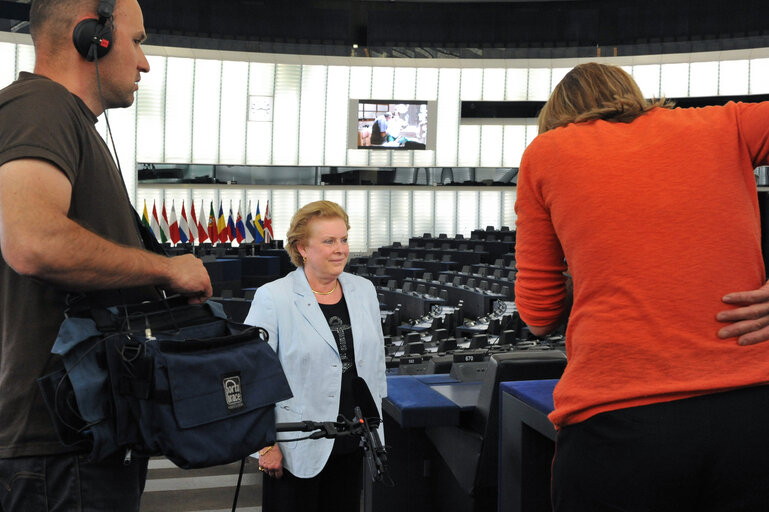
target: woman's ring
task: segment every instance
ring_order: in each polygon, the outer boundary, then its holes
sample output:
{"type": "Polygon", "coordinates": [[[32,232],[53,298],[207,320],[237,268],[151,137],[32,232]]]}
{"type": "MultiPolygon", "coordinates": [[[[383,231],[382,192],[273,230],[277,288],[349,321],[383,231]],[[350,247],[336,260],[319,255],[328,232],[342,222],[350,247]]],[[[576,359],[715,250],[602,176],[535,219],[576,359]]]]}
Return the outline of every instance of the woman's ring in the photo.
{"type": "Polygon", "coordinates": [[[259,464],[258,470],[262,472],[265,472],[266,471],[264,467],[260,465],[259,464]]]}

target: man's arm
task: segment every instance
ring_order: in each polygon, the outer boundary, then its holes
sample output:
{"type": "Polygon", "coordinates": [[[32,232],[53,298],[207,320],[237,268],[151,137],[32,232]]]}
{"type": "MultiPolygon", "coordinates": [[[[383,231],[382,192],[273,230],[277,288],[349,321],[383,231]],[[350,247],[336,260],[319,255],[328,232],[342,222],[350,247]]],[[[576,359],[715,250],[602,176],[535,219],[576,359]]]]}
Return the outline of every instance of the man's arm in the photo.
{"type": "Polygon", "coordinates": [[[123,246],[107,240],[89,231],[67,217],[70,205],[71,185],[66,176],[55,166],[43,160],[31,159],[19,159],[0,166],[0,250],[6,262],[17,273],[47,281],[71,290],[89,290],[158,285],[169,291],[190,296],[192,301],[202,301],[212,295],[210,279],[201,261],[191,255],[169,258],[140,249],[123,246]]]}
{"type": "Polygon", "coordinates": [[[756,290],[737,292],[728,294],[722,298],[724,303],[740,307],[722,311],[717,314],[716,319],[721,322],[726,322],[730,324],[718,330],[718,336],[723,339],[738,337],[737,342],[741,345],[751,345],[769,340],[769,282],[756,290]]]}

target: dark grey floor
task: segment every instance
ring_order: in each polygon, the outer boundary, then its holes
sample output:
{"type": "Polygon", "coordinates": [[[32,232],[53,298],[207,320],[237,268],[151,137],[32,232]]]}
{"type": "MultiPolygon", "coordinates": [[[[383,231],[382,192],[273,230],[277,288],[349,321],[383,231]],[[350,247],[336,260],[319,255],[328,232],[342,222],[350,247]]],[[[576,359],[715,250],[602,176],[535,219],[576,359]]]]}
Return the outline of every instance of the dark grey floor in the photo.
{"type": "MultiPolygon", "coordinates": [[[[147,482],[142,500],[141,512],[231,512],[240,467],[240,463],[195,470],[184,470],[179,468],[165,458],[154,458],[150,460],[147,482]]],[[[262,477],[258,470],[258,463],[249,457],[245,466],[238,502],[237,510],[241,512],[261,512],[262,477]]]]}

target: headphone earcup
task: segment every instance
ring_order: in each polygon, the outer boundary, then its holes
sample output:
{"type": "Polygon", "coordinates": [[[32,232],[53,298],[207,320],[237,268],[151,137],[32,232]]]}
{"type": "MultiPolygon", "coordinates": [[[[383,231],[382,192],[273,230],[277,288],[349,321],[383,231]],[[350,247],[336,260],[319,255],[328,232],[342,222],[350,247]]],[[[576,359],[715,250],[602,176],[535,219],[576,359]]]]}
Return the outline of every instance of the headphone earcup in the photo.
{"type": "Polygon", "coordinates": [[[100,23],[98,19],[85,19],[78,23],[73,31],[73,43],[78,52],[88,61],[92,61],[97,57],[100,59],[107,55],[111,48],[112,42],[112,30],[108,23],[104,25],[100,23]]]}

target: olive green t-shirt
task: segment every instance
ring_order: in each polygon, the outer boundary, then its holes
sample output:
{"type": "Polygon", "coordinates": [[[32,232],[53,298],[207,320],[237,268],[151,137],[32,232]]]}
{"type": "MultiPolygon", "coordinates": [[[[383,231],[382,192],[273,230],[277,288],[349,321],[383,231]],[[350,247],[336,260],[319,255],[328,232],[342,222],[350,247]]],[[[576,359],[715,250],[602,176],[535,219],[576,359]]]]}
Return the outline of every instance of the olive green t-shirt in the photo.
{"type": "MultiPolygon", "coordinates": [[[[133,211],[122,177],[95,126],[97,119],[82,101],[61,85],[47,78],[29,73],[21,73],[18,80],[0,91],[0,166],[15,159],[32,158],[48,161],[60,169],[72,184],[71,203],[68,216],[94,233],[118,243],[134,247],[142,246],[133,211]]],[[[72,450],[59,443],[35,381],[56,367],[59,358],[50,353],[64,315],[66,290],[36,279],[21,276],[9,267],[0,253],[0,458],[61,453],[72,450]]],[[[91,294],[98,300],[113,303],[153,299],[152,291],[146,288],[96,293],[91,294]]],[[[25,211],[21,218],[36,215],[35,211],[25,211]]]]}

